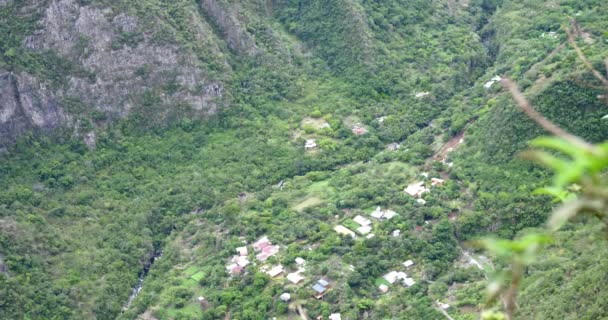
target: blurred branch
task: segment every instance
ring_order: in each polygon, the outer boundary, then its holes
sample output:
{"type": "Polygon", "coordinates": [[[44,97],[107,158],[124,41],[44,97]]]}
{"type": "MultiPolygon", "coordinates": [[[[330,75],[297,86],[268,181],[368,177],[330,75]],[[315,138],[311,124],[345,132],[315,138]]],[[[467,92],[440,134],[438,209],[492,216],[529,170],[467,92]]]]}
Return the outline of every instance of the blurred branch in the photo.
{"type": "Polygon", "coordinates": [[[533,120],[539,124],[543,129],[572,143],[594,154],[596,148],[582,139],[569,133],[552,122],[539,113],[532,107],[530,103],[520,90],[519,90],[514,82],[507,78],[503,78],[501,82],[504,87],[509,90],[517,104],[522,110],[525,113],[533,120]]]}
{"type": "MultiPolygon", "coordinates": [[[[594,68],[592,64],[588,61],[586,57],[580,48],[576,43],[574,36],[568,27],[564,27],[565,31],[568,37],[568,41],[575,50],[579,58],[598,80],[603,83],[603,85],[608,87],[608,79],[601,74],[598,70],[594,68]]],[[[608,58],[604,62],[606,63],[607,71],[608,73],[608,58]]]]}

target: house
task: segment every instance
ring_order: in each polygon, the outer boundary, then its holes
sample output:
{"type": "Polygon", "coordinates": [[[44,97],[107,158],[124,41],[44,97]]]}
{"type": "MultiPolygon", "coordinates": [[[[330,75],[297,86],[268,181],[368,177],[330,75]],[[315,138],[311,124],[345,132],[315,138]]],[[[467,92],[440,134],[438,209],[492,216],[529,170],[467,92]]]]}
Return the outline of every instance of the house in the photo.
{"type": "Polygon", "coordinates": [[[304,265],[305,264],[305,260],[303,258],[299,257],[298,256],[295,260],[296,264],[300,266],[304,265]]]}
{"type": "Polygon", "coordinates": [[[341,314],[339,313],[333,313],[332,315],[331,313],[328,319],[331,320],[341,320],[341,314]]]}
{"type": "Polygon", "coordinates": [[[393,284],[398,280],[403,280],[407,278],[407,275],[403,272],[392,271],[382,277],[391,284],[393,284]]]}
{"type": "Polygon", "coordinates": [[[368,131],[365,127],[360,124],[357,124],[353,126],[352,131],[355,135],[363,135],[367,133],[368,133],[368,131]]]}
{"type": "Polygon", "coordinates": [[[283,301],[286,302],[290,301],[291,297],[292,296],[288,293],[282,293],[279,298],[283,301]]]}
{"type": "Polygon", "coordinates": [[[266,261],[270,257],[276,255],[279,251],[279,245],[273,245],[265,235],[257,241],[252,245],[255,251],[260,253],[256,254],[256,259],[262,262],[266,261]]]}
{"type": "Polygon", "coordinates": [[[383,211],[379,205],[370,215],[375,218],[378,219],[384,219],[389,220],[394,217],[394,216],[398,214],[394,211],[389,209],[383,211]]]}
{"type": "Polygon", "coordinates": [[[381,284],[379,287],[379,291],[382,293],[384,293],[388,292],[388,286],[384,284],[381,284]]]}
{"type": "Polygon", "coordinates": [[[231,262],[233,262],[242,267],[246,267],[250,262],[246,256],[233,256],[233,259],[232,257],[231,262]]]}
{"type": "Polygon", "coordinates": [[[296,273],[291,273],[287,274],[287,280],[293,283],[293,284],[297,284],[303,280],[304,280],[304,277],[299,274],[299,272],[294,272],[296,273]]]}
{"type": "Polygon", "coordinates": [[[354,238],[356,238],[356,236],[354,232],[347,228],[341,225],[337,225],[334,229],[338,234],[345,235],[349,235],[354,238]]]}
{"type": "Polygon", "coordinates": [[[305,149],[312,149],[317,147],[317,145],[315,139],[307,139],[305,143],[305,149]]]}
{"type": "Polygon", "coordinates": [[[418,92],[416,93],[415,94],[415,98],[419,98],[417,99],[423,98],[431,94],[429,93],[431,92],[418,92]]]}
{"type": "Polygon", "coordinates": [[[449,307],[450,309],[450,305],[446,303],[443,303],[437,300],[436,302],[439,307],[444,310],[448,309],[449,307]]]}
{"type": "Polygon", "coordinates": [[[319,279],[312,288],[315,292],[314,296],[316,297],[314,298],[321,299],[328,292],[330,287],[328,282],[323,279],[319,279]]]}
{"type": "Polygon", "coordinates": [[[378,219],[382,219],[383,215],[384,217],[384,211],[380,209],[382,208],[379,205],[370,215],[375,218],[378,219]]]}
{"type": "Polygon", "coordinates": [[[236,264],[231,264],[226,267],[227,270],[231,276],[234,276],[242,274],[244,271],[244,267],[240,266],[236,264]]]}
{"type": "Polygon", "coordinates": [[[411,278],[405,278],[404,280],[403,278],[403,283],[408,287],[410,287],[415,284],[415,281],[411,278]]]}
{"type": "Polygon", "coordinates": [[[443,185],[445,181],[445,180],[438,178],[431,178],[431,185],[434,186],[439,185],[443,185]]]}
{"type": "Polygon", "coordinates": [[[494,84],[501,81],[502,79],[499,75],[495,76],[489,81],[484,84],[484,88],[486,89],[490,89],[494,84]]]}
{"type": "Polygon", "coordinates": [[[258,240],[252,245],[254,250],[257,251],[262,251],[263,249],[264,248],[271,245],[271,243],[267,237],[268,236],[264,236],[258,240]]]}
{"type": "Polygon", "coordinates": [[[404,262],[403,265],[407,268],[408,268],[414,264],[415,263],[411,260],[408,260],[404,262]]]}
{"type": "Polygon", "coordinates": [[[389,209],[388,209],[384,211],[383,219],[389,220],[394,217],[394,216],[398,214],[396,212],[389,209]]]}
{"type": "Polygon", "coordinates": [[[284,272],[283,266],[281,265],[276,265],[266,272],[270,277],[276,277],[284,272]]]}
{"type": "Polygon", "coordinates": [[[398,230],[395,230],[392,232],[392,236],[395,237],[399,237],[401,232],[401,231],[397,229],[398,230]]]}
{"type": "Polygon", "coordinates": [[[353,220],[357,223],[361,225],[362,227],[369,226],[371,223],[372,222],[368,219],[360,215],[357,215],[353,220]]]}
{"type": "Polygon", "coordinates": [[[362,226],[356,229],[361,235],[365,235],[371,232],[371,226],[362,226]]]}
{"type": "Polygon", "coordinates": [[[237,247],[236,249],[237,253],[241,256],[247,256],[248,254],[248,250],[246,246],[241,246],[243,247],[237,247]]]}
{"type": "Polygon", "coordinates": [[[428,189],[424,186],[424,182],[423,181],[419,181],[419,182],[414,183],[407,186],[407,187],[404,191],[408,194],[415,197],[420,197],[423,193],[428,192],[428,189]]]}
{"type": "Polygon", "coordinates": [[[387,145],[387,150],[390,151],[397,151],[400,147],[401,145],[398,143],[391,143],[387,145]]]}

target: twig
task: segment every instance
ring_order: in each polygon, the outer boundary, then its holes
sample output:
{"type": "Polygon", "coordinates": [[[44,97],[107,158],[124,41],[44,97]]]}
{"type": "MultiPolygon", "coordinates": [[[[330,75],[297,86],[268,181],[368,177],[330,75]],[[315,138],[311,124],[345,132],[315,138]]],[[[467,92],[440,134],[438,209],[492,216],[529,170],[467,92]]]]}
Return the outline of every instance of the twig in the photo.
{"type": "Polygon", "coordinates": [[[516,86],[514,82],[507,78],[503,78],[501,82],[504,87],[509,90],[517,104],[530,118],[536,122],[547,131],[568,141],[592,153],[596,153],[595,147],[578,137],[569,133],[544,117],[533,108],[529,102],[516,86]]]}
{"type": "Polygon", "coordinates": [[[517,261],[512,264],[512,278],[511,285],[508,290],[506,296],[506,306],[507,316],[509,320],[513,320],[515,316],[517,309],[517,292],[520,284],[523,271],[523,265],[517,261]]]}
{"type": "MultiPolygon", "coordinates": [[[[566,26],[565,31],[568,37],[568,41],[575,50],[579,58],[598,80],[608,87],[608,79],[602,76],[602,74],[596,69],[593,66],[587,59],[578,45],[577,45],[573,35],[570,30],[566,26]]],[[[607,63],[607,72],[608,70],[608,59],[604,62],[607,63]]]]}

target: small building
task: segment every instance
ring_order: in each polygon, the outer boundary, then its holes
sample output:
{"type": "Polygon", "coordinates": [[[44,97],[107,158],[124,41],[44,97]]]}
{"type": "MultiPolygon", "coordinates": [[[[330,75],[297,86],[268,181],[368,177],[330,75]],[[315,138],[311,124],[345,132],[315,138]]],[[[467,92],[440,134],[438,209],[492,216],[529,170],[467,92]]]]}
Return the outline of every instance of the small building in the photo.
{"type": "Polygon", "coordinates": [[[502,79],[499,75],[495,76],[489,81],[484,84],[484,88],[486,89],[490,89],[494,84],[500,82],[502,79]]]}
{"type": "Polygon", "coordinates": [[[414,264],[415,263],[411,260],[408,260],[404,262],[403,265],[407,268],[408,268],[414,264]]]}
{"type": "Polygon", "coordinates": [[[282,293],[279,298],[283,301],[286,302],[290,301],[291,297],[290,293],[282,293]]]}
{"type": "Polygon", "coordinates": [[[360,124],[357,124],[353,126],[352,129],[353,134],[358,135],[363,135],[367,133],[368,133],[368,131],[364,126],[360,124]]]}
{"type": "Polygon", "coordinates": [[[426,204],[426,200],[422,199],[423,198],[418,198],[416,201],[417,203],[422,205],[426,204]]]}
{"type": "Polygon", "coordinates": [[[379,287],[379,291],[382,293],[384,293],[388,292],[388,288],[389,289],[387,285],[383,284],[382,283],[379,287]]]}
{"type": "Polygon", "coordinates": [[[242,267],[246,267],[250,262],[246,256],[233,256],[232,260],[231,261],[242,267]]]}
{"type": "Polygon", "coordinates": [[[315,139],[307,139],[305,143],[305,149],[313,149],[317,147],[317,145],[315,139]]]}
{"type": "Polygon", "coordinates": [[[305,260],[303,258],[299,257],[298,256],[295,260],[296,264],[300,266],[304,265],[305,264],[305,260]]]}
{"type": "Polygon", "coordinates": [[[314,298],[321,299],[328,292],[330,287],[328,282],[324,279],[320,279],[312,287],[315,292],[314,296],[316,297],[314,298]]]}
{"type": "Polygon", "coordinates": [[[389,220],[395,216],[398,214],[394,211],[389,209],[383,211],[379,205],[370,215],[375,218],[380,220],[384,219],[389,220]]]}
{"type": "Polygon", "coordinates": [[[330,315],[328,319],[331,320],[341,320],[341,314],[339,313],[334,313],[330,314],[330,315]]]}
{"type": "Polygon", "coordinates": [[[387,150],[390,151],[397,151],[400,147],[401,145],[398,143],[391,143],[387,145],[387,150]]]}
{"type": "Polygon", "coordinates": [[[423,181],[419,181],[419,182],[414,183],[407,186],[404,191],[408,194],[414,197],[420,197],[423,193],[428,192],[428,189],[424,186],[424,182],[423,181]]]}
{"type": "Polygon", "coordinates": [[[378,219],[382,219],[384,215],[384,213],[380,206],[378,206],[370,215],[375,218],[378,219]]]}
{"type": "Polygon", "coordinates": [[[341,225],[337,225],[334,229],[338,234],[345,235],[349,235],[353,238],[356,238],[356,236],[354,232],[347,228],[341,225]]]}
{"type": "Polygon", "coordinates": [[[403,283],[408,287],[414,286],[415,282],[412,278],[405,278],[404,280],[403,278],[403,283]]]}
{"type": "Polygon", "coordinates": [[[415,98],[419,99],[422,98],[426,97],[430,95],[430,92],[419,92],[415,93],[415,98]]]}
{"type": "Polygon", "coordinates": [[[398,214],[395,211],[388,209],[384,211],[383,218],[387,220],[389,220],[394,217],[394,216],[398,214]]]}
{"type": "Polygon", "coordinates": [[[395,237],[399,237],[401,233],[401,231],[397,229],[398,230],[394,230],[392,233],[392,236],[395,237]]]}
{"type": "Polygon", "coordinates": [[[361,235],[366,235],[370,233],[372,229],[371,226],[362,226],[356,229],[361,235]]]}
{"type": "Polygon", "coordinates": [[[445,180],[438,178],[431,178],[431,185],[434,186],[439,185],[443,185],[445,181],[445,180]]]}
{"type": "Polygon", "coordinates": [[[270,277],[276,277],[284,272],[283,266],[281,265],[276,265],[266,272],[270,277]]]}
{"type": "Polygon", "coordinates": [[[368,219],[360,215],[358,215],[353,218],[354,221],[362,226],[367,226],[371,225],[371,221],[368,219]]]}
{"type": "Polygon", "coordinates": [[[257,251],[262,251],[263,249],[264,248],[271,245],[271,243],[267,237],[268,236],[264,236],[259,239],[252,245],[254,250],[257,251]]]}
{"type": "Polygon", "coordinates": [[[403,280],[407,278],[407,276],[404,272],[392,271],[387,274],[386,274],[382,277],[391,284],[393,284],[398,280],[403,280]]]}
{"type": "Polygon", "coordinates": [[[441,302],[437,300],[436,302],[439,307],[440,308],[444,310],[448,309],[449,307],[450,309],[450,305],[446,303],[441,302]]]}
{"type": "Polygon", "coordinates": [[[304,277],[299,274],[299,272],[293,272],[295,273],[290,273],[286,275],[287,280],[294,284],[297,284],[303,280],[304,280],[304,277]]]}
{"type": "Polygon", "coordinates": [[[236,249],[237,253],[241,256],[247,256],[248,254],[248,250],[246,246],[241,246],[243,247],[237,247],[236,249]]]}
{"type": "Polygon", "coordinates": [[[232,264],[226,267],[226,268],[230,275],[233,276],[241,275],[244,271],[244,267],[240,266],[236,264],[232,264]]]}

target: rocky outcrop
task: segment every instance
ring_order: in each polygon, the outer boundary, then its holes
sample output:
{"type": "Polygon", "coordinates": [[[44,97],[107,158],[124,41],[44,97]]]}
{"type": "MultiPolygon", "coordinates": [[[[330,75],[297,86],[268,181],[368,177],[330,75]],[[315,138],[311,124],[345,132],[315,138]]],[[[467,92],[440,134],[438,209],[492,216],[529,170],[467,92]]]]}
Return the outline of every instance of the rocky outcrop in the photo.
{"type": "MultiPolygon", "coordinates": [[[[65,79],[60,86],[54,85],[52,91],[47,80],[38,78],[23,72],[16,74],[0,71],[0,147],[9,144],[25,131],[33,129],[47,131],[65,125],[77,125],[85,122],[100,125],[99,120],[91,120],[91,113],[101,114],[106,121],[127,116],[145,103],[145,95],[154,96],[154,116],[159,123],[170,114],[177,105],[188,110],[188,116],[203,117],[216,112],[220,106],[227,105],[225,78],[217,75],[211,76],[199,65],[199,58],[190,50],[184,49],[177,43],[162,42],[154,39],[154,30],[146,30],[138,17],[99,6],[83,6],[73,0],[52,0],[44,10],[39,29],[25,39],[23,45],[28,49],[42,54],[52,52],[72,64],[77,72],[63,75],[65,79]],[[73,110],[64,104],[66,100],[78,102],[79,108],[73,110]]],[[[93,143],[95,135],[87,129],[82,134],[89,146],[93,143]]],[[[199,34],[199,39],[213,33],[209,30],[209,34],[199,34]]],[[[76,128],[75,133],[83,131],[76,128]]],[[[229,43],[236,41],[230,38],[229,43]]]]}
{"type": "Polygon", "coordinates": [[[244,30],[240,17],[238,17],[238,10],[239,12],[238,2],[234,2],[233,6],[228,6],[228,4],[215,0],[201,0],[201,6],[203,11],[222,33],[222,38],[224,38],[228,47],[235,52],[253,55],[259,52],[253,36],[244,30]]]}
{"type": "Polygon", "coordinates": [[[0,72],[0,146],[14,140],[26,131],[36,128],[47,132],[61,125],[69,123],[71,118],[57,102],[55,97],[49,88],[34,77],[25,73],[18,74],[14,74],[10,72],[0,72]]]}

